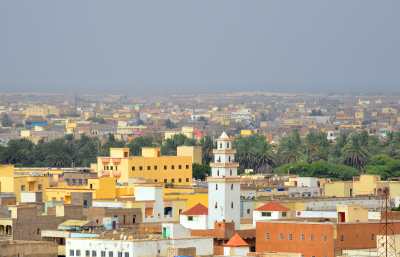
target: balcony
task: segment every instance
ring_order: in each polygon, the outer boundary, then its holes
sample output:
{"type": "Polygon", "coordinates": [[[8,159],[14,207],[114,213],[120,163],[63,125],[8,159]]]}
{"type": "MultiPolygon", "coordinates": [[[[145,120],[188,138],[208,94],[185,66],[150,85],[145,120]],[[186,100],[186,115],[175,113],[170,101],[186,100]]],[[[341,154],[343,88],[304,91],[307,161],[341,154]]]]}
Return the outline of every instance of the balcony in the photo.
{"type": "Polygon", "coordinates": [[[101,176],[110,176],[110,172],[108,171],[102,170],[101,176]]]}
{"type": "Polygon", "coordinates": [[[113,177],[120,177],[121,175],[121,173],[113,173],[113,177]]]}
{"type": "Polygon", "coordinates": [[[222,163],[218,163],[212,162],[211,164],[210,162],[210,167],[219,168],[232,168],[239,167],[239,163],[237,162],[222,163]]]}
{"type": "Polygon", "coordinates": [[[121,162],[121,158],[114,158],[112,159],[113,163],[120,163],[121,162]]]}
{"type": "Polygon", "coordinates": [[[216,154],[234,154],[236,153],[236,149],[213,149],[213,153],[216,154]]]}
{"type": "Polygon", "coordinates": [[[110,162],[110,158],[101,158],[101,161],[104,163],[109,163],[110,162]]]}

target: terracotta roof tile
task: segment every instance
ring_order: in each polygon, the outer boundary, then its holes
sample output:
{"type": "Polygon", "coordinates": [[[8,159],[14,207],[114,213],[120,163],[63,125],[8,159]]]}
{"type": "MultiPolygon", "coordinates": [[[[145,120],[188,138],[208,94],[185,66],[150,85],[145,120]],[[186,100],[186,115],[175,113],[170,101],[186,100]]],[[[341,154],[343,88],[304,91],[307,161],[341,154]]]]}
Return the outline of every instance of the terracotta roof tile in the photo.
{"type": "Polygon", "coordinates": [[[194,206],[188,210],[180,214],[185,215],[208,215],[208,208],[203,205],[200,203],[198,203],[198,204],[194,206]]]}
{"type": "Polygon", "coordinates": [[[236,234],[224,245],[222,246],[227,247],[249,247],[250,245],[245,242],[238,234],[236,231],[236,234]]]}
{"type": "Polygon", "coordinates": [[[270,202],[254,210],[255,211],[289,211],[290,209],[283,206],[273,201],[270,201],[270,202]]]}

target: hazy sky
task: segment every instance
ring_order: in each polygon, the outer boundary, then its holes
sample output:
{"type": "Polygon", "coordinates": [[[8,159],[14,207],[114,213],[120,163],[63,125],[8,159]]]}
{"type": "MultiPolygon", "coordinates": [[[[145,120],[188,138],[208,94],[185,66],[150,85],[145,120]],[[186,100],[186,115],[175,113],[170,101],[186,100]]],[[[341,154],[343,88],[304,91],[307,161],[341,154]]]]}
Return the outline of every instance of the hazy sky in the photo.
{"type": "Polygon", "coordinates": [[[260,91],[306,93],[353,92],[400,92],[400,1],[320,1],[257,0],[247,1],[206,0],[158,1],[149,0],[137,1],[39,1],[16,1],[0,0],[0,93],[31,92],[72,93],[75,89],[80,93],[114,94],[189,93],[216,93],[232,91],[260,91]]]}

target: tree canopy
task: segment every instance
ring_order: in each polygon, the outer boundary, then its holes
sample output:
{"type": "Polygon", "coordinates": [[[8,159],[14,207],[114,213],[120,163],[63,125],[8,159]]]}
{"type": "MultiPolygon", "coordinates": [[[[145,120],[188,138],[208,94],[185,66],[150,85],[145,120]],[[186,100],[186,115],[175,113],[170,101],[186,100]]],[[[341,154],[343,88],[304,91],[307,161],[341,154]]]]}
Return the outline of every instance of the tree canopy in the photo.
{"type": "Polygon", "coordinates": [[[12,119],[11,119],[7,113],[3,113],[3,115],[0,121],[1,121],[1,126],[4,127],[12,127],[13,125],[12,119]]]}

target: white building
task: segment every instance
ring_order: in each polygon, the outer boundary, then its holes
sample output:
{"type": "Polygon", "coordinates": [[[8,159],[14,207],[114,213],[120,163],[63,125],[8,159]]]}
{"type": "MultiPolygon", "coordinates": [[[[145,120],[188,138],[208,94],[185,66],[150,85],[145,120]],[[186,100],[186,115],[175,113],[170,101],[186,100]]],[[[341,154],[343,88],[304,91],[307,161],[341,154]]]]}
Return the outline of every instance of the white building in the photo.
{"type": "Polygon", "coordinates": [[[231,148],[232,146],[232,141],[224,131],[220,137],[221,138],[216,139],[218,148],[213,150],[215,162],[210,163],[212,170],[212,176],[207,178],[208,184],[208,229],[214,229],[214,222],[235,222],[235,230],[240,230],[240,177],[237,176],[237,168],[239,167],[239,163],[233,161],[236,150],[231,148]]]}
{"type": "Polygon", "coordinates": [[[244,120],[245,121],[249,123],[251,122],[251,117],[252,117],[251,113],[251,109],[242,109],[238,112],[232,112],[231,114],[231,118],[244,120]]]}
{"type": "Polygon", "coordinates": [[[236,234],[224,245],[224,256],[247,256],[247,255],[250,251],[250,245],[245,242],[238,234],[237,231],[236,234]]]}
{"type": "Polygon", "coordinates": [[[289,197],[314,197],[321,196],[321,190],[319,186],[318,185],[318,178],[312,177],[298,177],[297,180],[297,186],[295,187],[289,187],[289,197]]]}
{"type": "Polygon", "coordinates": [[[190,229],[188,229],[184,228],[181,224],[173,223],[162,223],[162,238],[165,239],[171,239],[190,238],[191,236],[190,229]]]}
{"type": "Polygon", "coordinates": [[[253,223],[254,227],[256,226],[256,222],[258,221],[265,220],[269,220],[286,219],[291,218],[291,214],[290,209],[283,206],[273,201],[270,201],[270,202],[258,208],[253,211],[253,223]]]}
{"type": "Polygon", "coordinates": [[[188,210],[180,214],[180,223],[183,227],[191,229],[199,229],[203,230],[208,229],[208,208],[199,203],[188,210]]]}
{"type": "Polygon", "coordinates": [[[109,257],[156,257],[167,256],[167,252],[168,248],[181,248],[196,247],[196,255],[213,255],[213,237],[191,237],[193,238],[169,239],[164,239],[156,240],[152,239],[130,240],[119,240],[71,238],[66,240],[66,257],[87,256],[95,256],[100,257],[104,256],[109,257]]]}

